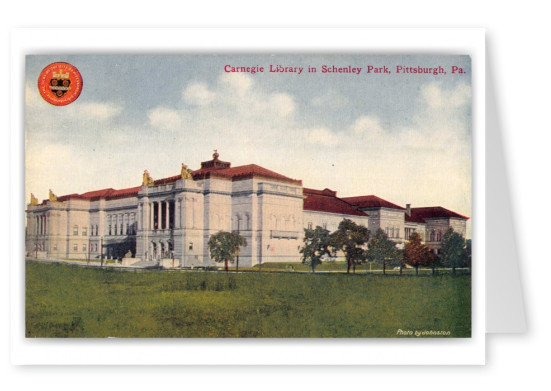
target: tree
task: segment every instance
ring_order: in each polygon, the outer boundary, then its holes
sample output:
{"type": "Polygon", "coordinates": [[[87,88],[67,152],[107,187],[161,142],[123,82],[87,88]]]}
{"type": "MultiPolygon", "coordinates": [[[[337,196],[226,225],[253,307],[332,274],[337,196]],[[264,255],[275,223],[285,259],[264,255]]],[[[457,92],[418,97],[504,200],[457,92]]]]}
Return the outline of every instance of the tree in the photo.
{"type": "Polygon", "coordinates": [[[395,262],[400,259],[401,254],[400,250],[396,248],[396,243],[388,239],[388,235],[381,229],[379,228],[376,232],[374,236],[369,240],[367,254],[367,258],[374,260],[383,265],[383,274],[386,274],[386,266],[388,262],[395,262]]]}
{"type": "Polygon", "coordinates": [[[421,236],[417,232],[413,232],[410,236],[409,241],[405,244],[404,251],[404,261],[408,264],[414,266],[416,271],[416,275],[418,275],[418,270],[419,266],[430,266],[434,259],[433,255],[428,247],[422,243],[421,236]]]}
{"type": "Polygon", "coordinates": [[[435,275],[436,273],[436,267],[441,267],[442,265],[442,261],[441,256],[436,253],[432,251],[429,252],[430,258],[430,263],[432,271],[432,274],[435,275]]]}
{"type": "Polygon", "coordinates": [[[455,274],[455,269],[466,265],[467,255],[465,239],[460,234],[455,232],[451,227],[446,232],[443,237],[441,251],[441,258],[444,265],[452,268],[452,273],[455,274]]]}
{"type": "Polygon", "coordinates": [[[330,235],[329,231],[321,227],[317,226],[314,230],[309,229],[305,229],[304,246],[299,250],[302,255],[302,263],[310,266],[313,272],[315,272],[315,267],[322,263],[323,256],[330,256],[331,252],[329,248],[330,244],[330,235]]]}
{"type": "Polygon", "coordinates": [[[369,231],[367,227],[359,225],[348,219],[343,219],[340,223],[337,230],[330,235],[330,245],[334,250],[335,252],[340,251],[344,253],[347,264],[347,273],[350,273],[350,268],[353,267],[353,271],[355,272],[356,265],[361,263],[365,258],[365,250],[364,248],[369,239],[369,231]]]}
{"type": "Polygon", "coordinates": [[[237,233],[232,233],[221,231],[211,236],[208,243],[211,259],[218,263],[224,262],[226,272],[228,272],[228,263],[233,261],[235,257],[239,255],[241,247],[247,246],[246,239],[237,233]]]}

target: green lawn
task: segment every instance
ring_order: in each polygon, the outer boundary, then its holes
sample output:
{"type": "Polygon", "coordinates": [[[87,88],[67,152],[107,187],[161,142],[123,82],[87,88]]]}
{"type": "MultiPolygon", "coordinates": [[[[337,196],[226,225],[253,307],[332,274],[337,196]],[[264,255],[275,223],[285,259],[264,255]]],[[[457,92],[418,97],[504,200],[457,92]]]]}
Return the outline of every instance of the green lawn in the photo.
{"type": "Polygon", "coordinates": [[[186,272],[135,272],[26,261],[26,337],[327,337],[397,337],[398,330],[425,331],[429,330],[449,332],[449,337],[471,337],[471,279],[469,275],[410,276],[322,273],[256,273],[186,272]]]}

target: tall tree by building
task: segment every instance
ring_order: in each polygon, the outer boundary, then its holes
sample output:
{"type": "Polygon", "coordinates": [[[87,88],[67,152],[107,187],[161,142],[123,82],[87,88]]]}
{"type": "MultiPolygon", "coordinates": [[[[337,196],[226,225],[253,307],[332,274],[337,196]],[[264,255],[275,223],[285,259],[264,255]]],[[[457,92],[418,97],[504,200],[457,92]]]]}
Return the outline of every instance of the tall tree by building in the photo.
{"type": "Polygon", "coordinates": [[[247,246],[246,239],[237,233],[233,233],[221,231],[211,236],[208,243],[211,259],[218,263],[224,262],[226,273],[228,270],[228,264],[229,262],[233,263],[235,257],[239,255],[241,247],[247,246]]]}
{"type": "Polygon", "coordinates": [[[330,235],[330,239],[331,247],[333,247],[334,251],[341,251],[344,253],[347,264],[347,273],[349,273],[352,266],[354,273],[357,264],[360,264],[365,258],[365,245],[369,239],[369,231],[367,227],[357,224],[351,220],[347,219],[343,219],[339,224],[338,229],[330,235]]]}
{"type": "Polygon", "coordinates": [[[401,256],[401,251],[396,247],[396,243],[389,239],[387,234],[380,228],[379,228],[373,237],[369,240],[367,253],[367,257],[372,260],[374,260],[383,265],[383,274],[386,274],[386,268],[387,264],[392,264],[397,262],[401,256]]]}
{"type": "Polygon", "coordinates": [[[446,232],[443,237],[441,251],[441,259],[444,266],[452,268],[452,273],[455,274],[455,269],[458,267],[466,267],[467,255],[465,239],[460,234],[455,232],[451,227],[446,232]]]}
{"type": "Polygon", "coordinates": [[[404,251],[404,261],[408,264],[415,267],[416,275],[418,275],[419,266],[430,266],[434,259],[433,255],[428,247],[422,243],[422,238],[417,232],[413,232],[410,236],[409,241],[405,244],[404,251]]]}
{"type": "Polygon", "coordinates": [[[313,273],[315,271],[316,266],[322,263],[322,258],[325,256],[330,256],[331,252],[329,248],[330,244],[330,234],[328,230],[318,226],[314,229],[305,229],[304,246],[299,250],[302,255],[302,263],[311,267],[313,273]]]}

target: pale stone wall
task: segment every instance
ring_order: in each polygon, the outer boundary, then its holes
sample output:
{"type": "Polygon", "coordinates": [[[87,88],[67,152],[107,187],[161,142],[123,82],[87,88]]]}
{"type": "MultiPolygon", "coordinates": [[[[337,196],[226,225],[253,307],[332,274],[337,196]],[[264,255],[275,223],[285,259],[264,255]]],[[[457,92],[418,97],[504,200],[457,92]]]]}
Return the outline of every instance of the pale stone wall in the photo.
{"type": "Polygon", "coordinates": [[[333,232],[337,230],[340,223],[343,219],[348,219],[359,225],[369,227],[369,217],[355,216],[351,215],[339,214],[325,212],[305,210],[303,213],[303,228],[307,229],[311,226],[312,230],[319,226],[326,229],[330,232],[333,232]]]}
{"type": "Polygon", "coordinates": [[[301,186],[280,183],[263,180],[258,182],[257,188],[258,208],[258,256],[257,261],[252,264],[271,262],[299,262],[299,255],[298,250],[302,244],[304,234],[302,227],[303,199],[301,186]]]}
{"type": "Polygon", "coordinates": [[[426,237],[425,244],[432,249],[437,250],[441,248],[443,236],[449,227],[449,218],[436,218],[428,219],[428,218],[424,220],[427,221],[425,239],[426,237]]]}
{"type": "Polygon", "coordinates": [[[369,215],[369,228],[372,235],[380,228],[387,234],[390,239],[397,243],[397,248],[403,248],[404,244],[405,224],[405,211],[396,209],[384,208],[375,208],[371,209],[361,209],[369,215]]]}
{"type": "Polygon", "coordinates": [[[426,224],[410,222],[404,222],[404,240],[407,242],[408,238],[405,231],[409,229],[411,233],[415,232],[419,234],[421,236],[421,240],[424,242],[425,241],[426,229],[426,224]]]}
{"type": "Polygon", "coordinates": [[[461,235],[465,238],[466,236],[466,227],[467,221],[463,219],[455,218],[450,218],[449,221],[449,227],[453,229],[453,230],[461,235]]]}

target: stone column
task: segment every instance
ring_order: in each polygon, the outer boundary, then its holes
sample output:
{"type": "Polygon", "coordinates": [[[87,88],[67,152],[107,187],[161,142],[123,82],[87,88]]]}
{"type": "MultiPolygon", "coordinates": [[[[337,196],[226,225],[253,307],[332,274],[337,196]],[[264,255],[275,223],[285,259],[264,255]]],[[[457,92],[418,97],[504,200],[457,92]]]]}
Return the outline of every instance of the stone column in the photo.
{"type": "Polygon", "coordinates": [[[154,202],[150,202],[149,205],[149,230],[153,230],[154,228],[154,219],[153,221],[154,215],[154,202]]]}
{"type": "Polygon", "coordinates": [[[158,229],[161,229],[162,227],[161,222],[162,224],[162,212],[161,214],[162,209],[161,205],[161,201],[160,201],[156,204],[158,205],[157,208],[158,213],[157,218],[157,223],[158,229]]]}
{"type": "Polygon", "coordinates": [[[170,204],[169,201],[165,201],[165,212],[166,210],[165,219],[165,229],[169,229],[169,220],[170,222],[169,214],[170,210],[169,205],[170,204]]]}
{"type": "Polygon", "coordinates": [[[177,199],[176,201],[175,199],[175,206],[174,210],[175,216],[175,228],[181,228],[181,215],[180,211],[181,203],[181,199],[177,199]]]}
{"type": "Polygon", "coordinates": [[[139,203],[138,206],[138,214],[137,212],[138,220],[139,224],[137,224],[136,230],[142,229],[143,227],[143,203],[139,203]]]}

